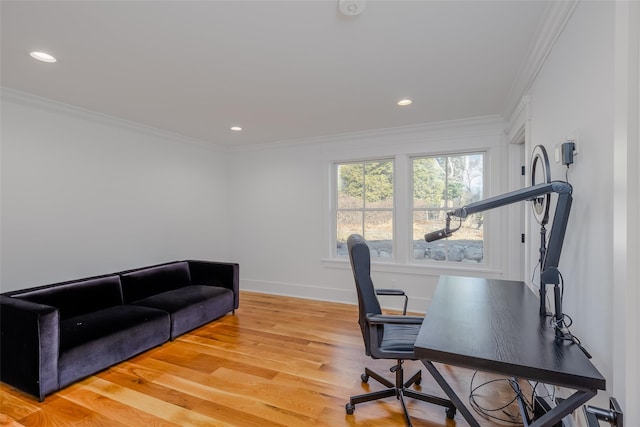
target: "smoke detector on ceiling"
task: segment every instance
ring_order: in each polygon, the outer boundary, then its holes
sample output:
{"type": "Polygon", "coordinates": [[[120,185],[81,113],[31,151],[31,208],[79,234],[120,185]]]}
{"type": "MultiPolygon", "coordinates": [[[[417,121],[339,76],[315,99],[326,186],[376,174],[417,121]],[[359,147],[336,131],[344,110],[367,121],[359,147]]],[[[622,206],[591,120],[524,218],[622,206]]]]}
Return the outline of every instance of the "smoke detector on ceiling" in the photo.
{"type": "Polygon", "coordinates": [[[339,9],[342,14],[350,16],[357,15],[361,13],[365,8],[365,0],[339,0],[339,9]]]}

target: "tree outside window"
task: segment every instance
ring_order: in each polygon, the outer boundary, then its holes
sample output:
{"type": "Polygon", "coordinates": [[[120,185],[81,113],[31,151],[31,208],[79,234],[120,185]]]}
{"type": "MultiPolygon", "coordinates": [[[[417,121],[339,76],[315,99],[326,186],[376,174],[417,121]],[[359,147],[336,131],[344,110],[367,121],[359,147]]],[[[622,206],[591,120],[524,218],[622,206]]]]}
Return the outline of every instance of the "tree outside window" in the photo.
{"type": "Polygon", "coordinates": [[[367,241],[370,247],[372,257],[391,258],[393,254],[394,224],[393,226],[394,204],[393,159],[378,160],[349,163],[340,163],[335,165],[337,186],[335,206],[337,255],[347,255],[346,241],[350,235],[356,233],[362,235],[367,241]]]}
{"type": "Polygon", "coordinates": [[[482,263],[484,259],[483,214],[472,215],[460,224],[453,218],[451,228],[455,229],[458,225],[462,227],[449,238],[428,243],[424,239],[424,234],[445,227],[446,212],[461,206],[483,199],[484,187],[484,153],[473,153],[469,154],[431,156],[412,158],[412,194],[413,260],[482,263]]]}

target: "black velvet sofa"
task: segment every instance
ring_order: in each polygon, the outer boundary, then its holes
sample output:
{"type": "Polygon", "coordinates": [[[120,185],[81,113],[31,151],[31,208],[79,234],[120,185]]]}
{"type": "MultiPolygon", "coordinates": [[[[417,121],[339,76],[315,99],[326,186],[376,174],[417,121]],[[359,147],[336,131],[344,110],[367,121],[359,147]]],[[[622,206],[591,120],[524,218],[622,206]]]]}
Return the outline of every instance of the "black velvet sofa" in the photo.
{"type": "Polygon", "coordinates": [[[239,307],[239,265],[233,263],[187,260],[140,268],[117,273],[9,292],[0,294],[0,380],[37,397],[42,402],[46,396],[76,381],[173,339],[186,332],[232,312],[239,307]]]}

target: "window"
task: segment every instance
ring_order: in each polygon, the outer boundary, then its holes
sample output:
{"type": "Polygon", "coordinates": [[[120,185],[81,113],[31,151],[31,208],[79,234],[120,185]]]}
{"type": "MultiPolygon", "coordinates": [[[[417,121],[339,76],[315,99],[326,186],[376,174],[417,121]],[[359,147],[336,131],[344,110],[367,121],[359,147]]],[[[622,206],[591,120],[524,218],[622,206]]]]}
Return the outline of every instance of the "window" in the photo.
{"type": "Polygon", "coordinates": [[[368,241],[372,257],[391,258],[393,254],[394,228],[394,162],[390,159],[335,164],[336,190],[335,194],[336,244],[337,255],[346,256],[347,252],[346,242],[349,236],[354,233],[360,234],[368,241]]]}
{"type": "Polygon", "coordinates": [[[449,238],[428,243],[424,239],[424,233],[441,229],[445,226],[446,213],[451,210],[482,199],[484,188],[484,153],[473,153],[468,154],[415,157],[411,159],[412,175],[412,204],[413,260],[483,263],[484,256],[483,218],[482,213],[469,216],[465,221],[458,223],[458,218],[452,218],[451,229],[461,228],[449,238]]]}
{"type": "Polygon", "coordinates": [[[333,163],[332,222],[334,256],[347,257],[347,238],[354,233],[362,235],[368,242],[372,257],[381,260],[395,260],[400,263],[427,264],[457,263],[486,264],[483,213],[471,215],[461,223],[455,216],[451,221],[451,229],[461,228],[448,238],[432,242],[426,242],[423,235],[445,227],[447,212],[470,203],[484,199],[485,189],[485,152],[472,152],[422,156],[413,156],[398,154],[395,158],[370,159],[361,161],[333,163]]]}

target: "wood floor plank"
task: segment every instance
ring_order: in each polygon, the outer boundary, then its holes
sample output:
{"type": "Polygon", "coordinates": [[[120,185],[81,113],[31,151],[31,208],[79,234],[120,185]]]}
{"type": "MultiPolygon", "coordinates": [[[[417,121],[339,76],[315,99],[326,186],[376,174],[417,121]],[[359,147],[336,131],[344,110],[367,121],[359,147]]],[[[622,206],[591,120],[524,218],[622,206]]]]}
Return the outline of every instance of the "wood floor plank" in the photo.
{"type": "MultiPolygon", "coordinates": [[[[210,378],[196,382],[190,381],[183,378],[170,376],[157,378],[157,382],[190,395],[214,402],[226,407],[235,409],[254,417],[261,417],[264,421],[277,425],[291,426],[298,425],[309,425],[314,421],[310,417],[293,412],[286,408],[287,405],[271,405],[260,400],[260,398],[256,397],[253,390],[248,394],[243,390],[232,390],[221,388],[220,382],[215,378],[210,378]]],[[[237,425],[243,425],[240,418],[237,425]]]]}
{"type": "Polygon", "coordinates": [[[224,426],[225,424],[216,420],[177,405],[171,404],[163,400],[138,392],[127,387],[123,387],[117,384],[100,379],[87,386],[88,390],[108,398],[115,401],[149,414],[153,414],[162,419],[181,426],[187,425],[194,426],[224,426]]]}
{"type": "Polygon", "coordinates": [[[71,425],[78,426],[111,426],[118,427],[122,425],[113,420],[105,417],[81,405],[79,405],[65,399],[52,399],[47,406],[47,410],[36,411],[19,421],[26,427],[42,427],[65,426],[71,425]]]}
{"type": "Polygon", "coordinates": [[[40,410],[39,404],[30,400],[26,395],[16,391],[4,383],[0,383],[0,412],[8,424],[10,420],[18,420],[40,410]]]}
{"type": "MultiPolygon", "coordinates": [[[[373,380],[364,385],[360,378],[365,365],[393,381],[395,375],[388,371],[393,362],[371,359],[365,355],[357,319],[357,306],[247,292],[242,292],[240,307],[234,315],[228,315],[169,342],[76,383],[48,397],[42,402],[0,382],[0,426],[37,426],[50,427],[85,426],[188,427],[192,426],[291,427],[404,426],[401,404],[394,398],[357,405],[354,415],[346,415],[344,407],[350,396],[384,388],[373,380]]],[[[414,427],[447,427],[468,425],[458,414],[454,420],[447,419],[443,408],[413,400],[406,399],[414,427]]],[[[441,371],[464,401],[468,397],[472,371],[440,365],[441,371]]],[[[488,385],[480,391],[484,404],[497,406],[513,398],[513,392],[505,382],[488,385]]],[[[405,368],[407,377],[417,370],[423,370],[422,392],[445,396],[419,361],[406,361],[405,368]]],[[[503,424],[478,417],[482,427],[495,427],[503,424]]],[[[483,376],[476,379],[478,383],[494,378],[483,376]]]]}
{"type": "Polygon", "coordinates": [[[19,423],[9,416],[8,415],[0,414],[0,426],[3,427],[23,427],[23,425],[19,423]]]}
{"type": "Polygon", "coordinates": [[[132,419],[134,419],[142,425],[149,427],[180,427],[180,425],[155,416],[152,414],[114,400],[106,396],[85,388],[83,389],[78,389],[73,392],[66,394],[65,398],[108,419],[111,425],[130,425],[132,419]]]}

